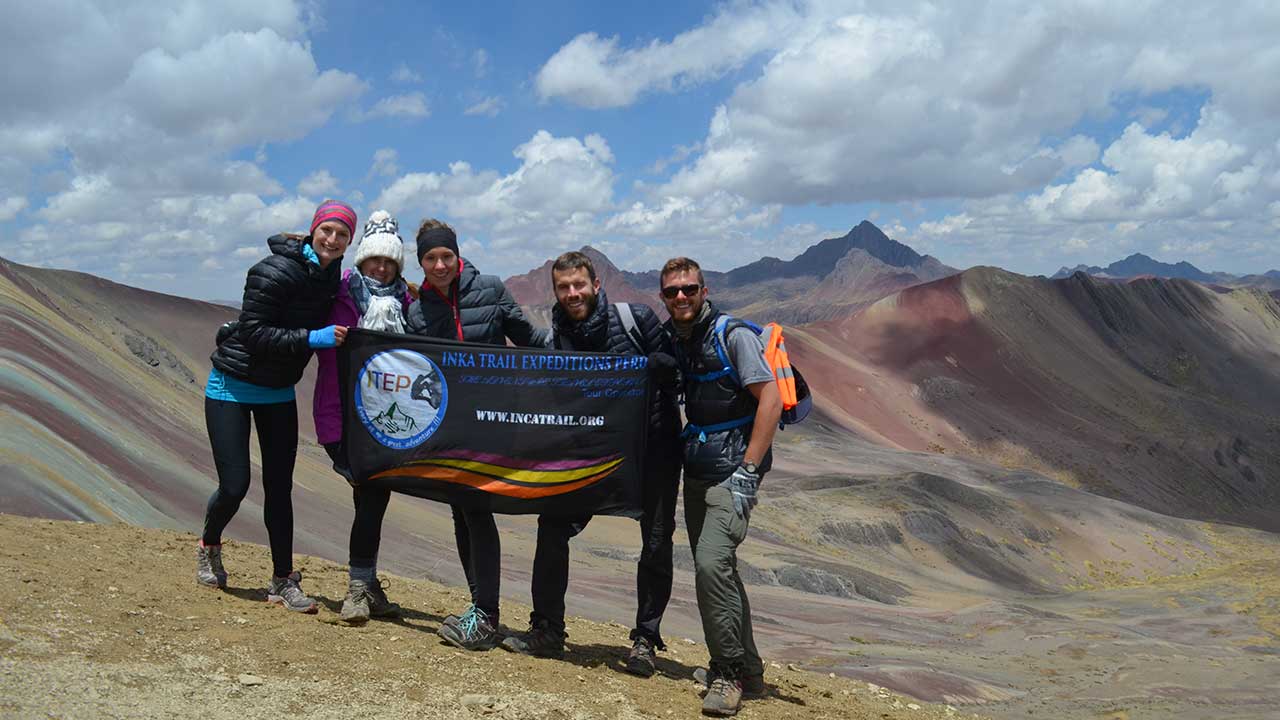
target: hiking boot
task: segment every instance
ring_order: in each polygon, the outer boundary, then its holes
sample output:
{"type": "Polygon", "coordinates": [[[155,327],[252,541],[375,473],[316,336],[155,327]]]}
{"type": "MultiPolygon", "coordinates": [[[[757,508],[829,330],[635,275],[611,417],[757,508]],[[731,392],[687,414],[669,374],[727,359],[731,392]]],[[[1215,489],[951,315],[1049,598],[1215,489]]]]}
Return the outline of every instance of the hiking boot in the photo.
{"type": "Polygon", "coordinates": [[[508,651],[529,655],[536,657],[560,659],[564,656],[566,632],[555,629],[549,622],[543,621],[531,622],[529,631],[520,636],[509,636],[502,641],[501,646],[508,651]]]}
{"type": "Polygon", "coordinates": [[[369,620],[371,613],[371,605],[370,600],[371,594],[369,584],[361,580],[350,580],[347,593],[344,598],[340,613],[340,620],[348,624],[361,625],[369,620]]]}
{"type": "Polygon", "coordinates": [[[647,638],[638,635],[634,641],[623,668],[631,674],[646,678],[651,677],[655,672],[655,651],[653,643],[647,638]]]}
{"type": "Polygon", "coordinates": [[[736,715],[741,707],[742,695],[742,683],[737,679],[713,672],[710,684],[703,699],[702,714],[709,715],[727,717],[736,715]]]}
{"type": "Polygon", "coordinates": [[[277,603],[291,611],[307,613],[315,613],[318,609],[317,603],[300,590],[301,573],[293,570],[287,577],[272,577],[268,587],[267,601],[271,603],[277,603]]]}
{"type": "MultiPolygon", "coordinates": [[[[741,677],[742,700],[752,700],[765,698],[768,693],[762,674],[753,675],[745,674],[741,677]]],[[[695,668],[693,675],[695,682],[703,686],[705,692],[707,686],[708,672],[706,668],[695,668]]]]}
{"type": "Polygon", "coordinates": [[[227,574],[223,566],[221,556],[221,545],[206,546],[201,542],[197,548],[197,567],[196,574],[197,584],[210,588],[225,589],[227,581],[227,574]]]}
{"type": "Polygon", "coordinates": [[[436,633],[447,642],[461,649],[477,651],[491,650],[499,643],[499,636],[496,625],[485,612],[472,605],[467,613],[457,619],[456,624],[443,624],[436,633]]]}
{"type": "Polygon", "coordinates": [[[389,601],[385,593],[385,588],[389,586],[389,582],[376,578],[374,583],[367,586],[369,613],[371,617],[388,619],[401,617],[402,609],[400,605],[389,601]]]}

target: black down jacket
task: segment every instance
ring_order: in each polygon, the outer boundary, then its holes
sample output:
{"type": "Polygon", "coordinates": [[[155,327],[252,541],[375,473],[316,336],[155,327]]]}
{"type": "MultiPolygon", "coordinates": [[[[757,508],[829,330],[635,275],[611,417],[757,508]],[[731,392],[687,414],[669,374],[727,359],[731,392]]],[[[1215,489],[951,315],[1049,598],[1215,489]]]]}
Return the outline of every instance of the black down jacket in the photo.
{"type": "Polygon", "coordinates": [[[406,323],[409,332],[431,337],[497,345],[505,345],[508,337],[518,347],[541,347],[547,344],[549,334],[547,330],[533,326],[526,318],[500,279],[491,275],[482,275],[469,261],[462,259],[462,268],[450,291],[450,297],[446,299],[425,281],[417,298],[408,309],[406,323]],[[463,337],[458,337],[457,327],[460,321],[463,337]]]}
{"type": "MultiPolygon", "coordinates": [[[[634,303],[629,304],[644,344],[638,349],[628,338],[615,305],[609,304],[605,292],[600,290],[595,311],[581,322],[572,321],[558,303],[552,307],[552,345],[557,348],[580,351],[649,356],[653,353],[673,354],[670,337],[649,305],[634,303]]],[[[677,373],[671,368],[653,367],[650,374],[650,418],[648,442],[648,453],[651,458],[679,458],[681,422],[678,406],[679,385],[677,373]]]]}
{"type": "Polygon", "coordinates": [[[311,239],[293,235],[277,235],[267,239],[271,254],[253,266],[247,273],[239,320],[211,356],[213,366],[225,374],[256,385],[275,388],[289,387],[297,383],[312,355],[308,342],[309,330],[325,327],[340,283],[341,262],[335,262],[323,269],[303,256],[303,248],[311,239]]]}

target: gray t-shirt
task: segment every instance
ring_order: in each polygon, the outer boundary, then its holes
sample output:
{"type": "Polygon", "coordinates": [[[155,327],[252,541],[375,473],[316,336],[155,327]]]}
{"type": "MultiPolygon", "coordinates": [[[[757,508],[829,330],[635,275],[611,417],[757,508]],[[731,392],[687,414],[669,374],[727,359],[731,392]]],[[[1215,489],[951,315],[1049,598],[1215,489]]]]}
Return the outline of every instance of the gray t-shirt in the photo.
{"type": "Polygon", "coordinates": [[[760,337],[748,327],[736,327],[726,334],[726,352],[744,387],[749,385],[772,381],[775,379],[773,372],[764,356],[764,348],[760,337]]]}

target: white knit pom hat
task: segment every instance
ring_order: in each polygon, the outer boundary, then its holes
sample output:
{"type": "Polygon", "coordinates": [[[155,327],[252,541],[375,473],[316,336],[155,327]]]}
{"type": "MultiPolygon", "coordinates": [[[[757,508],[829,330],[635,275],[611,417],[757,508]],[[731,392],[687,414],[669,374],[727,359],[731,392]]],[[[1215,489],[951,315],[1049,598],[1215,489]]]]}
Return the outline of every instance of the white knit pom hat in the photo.
{"type": "Polygon", "coordinates": [[[363,234],[356,250],[353,266],[358,269],[363,260],[372,257],[386,257],[396,262],[400,274],[404,271],[404,244],[398,233],[398,223],[390,213],[384,210],[378,210],[372,213],[364,228],[363,234]]]}

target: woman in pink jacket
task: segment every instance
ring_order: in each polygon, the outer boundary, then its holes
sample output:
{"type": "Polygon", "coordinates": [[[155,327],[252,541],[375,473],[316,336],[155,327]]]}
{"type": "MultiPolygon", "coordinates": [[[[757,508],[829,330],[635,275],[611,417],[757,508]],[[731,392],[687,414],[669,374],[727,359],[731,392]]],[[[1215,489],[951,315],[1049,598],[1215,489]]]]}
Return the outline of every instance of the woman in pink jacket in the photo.
{"type": "MultiPolygon", "coordinates": [[[[380,210],[371,214],[355,253],[354,268],[344,274],[329,319],[330,324],[401,333],[405,332],[405,312],[416,296],[416,288],[406,282],[402,275],[404,255],[397,222],[388,212],[380,210]]],[[[399,617],[400,607],[388,600],[375,572],[382,522],[391,492],[356,486],[352,483],[355,514],[349,544],[350,579],[340,618],[355,625],[374,617],[399,617]]],[[[319,363],[314,397],[313,416],[318,438],[333,462],[333,468],[348,481],[352,481],[342,437],[342,412],[336,350],[325,350],[317,353],[319,363]]]]}

